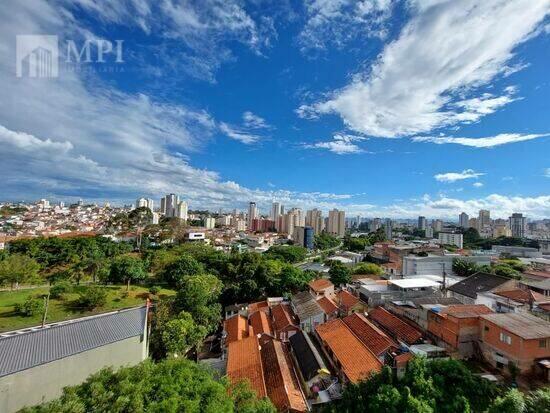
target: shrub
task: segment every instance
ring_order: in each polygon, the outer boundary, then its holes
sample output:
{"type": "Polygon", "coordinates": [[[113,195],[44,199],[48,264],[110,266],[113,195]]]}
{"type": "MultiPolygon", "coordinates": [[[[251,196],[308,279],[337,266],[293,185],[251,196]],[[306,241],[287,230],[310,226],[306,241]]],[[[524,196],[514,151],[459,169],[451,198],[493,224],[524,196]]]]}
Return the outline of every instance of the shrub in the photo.
{"type": "Polygon", "coordinates": [[[68,293],[72,291],[72,286],[69,281],[64,280],[63,281],[59,281],[53,285],[50,289],[50,297],[56,299],[58,299],[62,297],[62,295],[68,293]]]}
{"type": "Polygon", "coordinates": [[[107,298],[107,294],[104,288],[97,286],[89,286],[83,291],[79,293],[79,297],[77,301],[79,306],[89,310],[105,305],[107,298]]]}
{"type": "Polygon", "coordinates": [[[23,303],[16,303],[15,308],[16,312],[23,316],[28,317],[38,314],[43,310],[43,303],[42,299],[32,297],[28,297],[23,303]]]}
{"type": "Polygon", "coordinates": [[[160,287],[156,286],[151,286],[149,289],[149,293],[153,295],[157,295],[160,291],[161,290],[160,287]]]}

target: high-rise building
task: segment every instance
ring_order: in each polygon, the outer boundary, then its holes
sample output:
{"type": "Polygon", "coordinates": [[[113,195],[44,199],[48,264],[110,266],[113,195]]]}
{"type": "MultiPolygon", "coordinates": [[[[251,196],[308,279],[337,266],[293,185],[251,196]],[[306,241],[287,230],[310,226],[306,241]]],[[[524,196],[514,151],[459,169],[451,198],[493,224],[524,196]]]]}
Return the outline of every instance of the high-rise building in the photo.
{"type": "Polygon", "coordinates": [[[432,227],[435,232],[441,232],[443,228],[443,221],[439,219],[435,219],[437,220],[432,220],[432,227]]]}
{"type": "Polygon", "coordinates": [[[328,223],[327,228],[327,232],[338,237],[344,237],[345,233],[345,212],[337,210],[338,209],[334,209],[329,212],[328,223]]]}
{"type": "Polygon", "coordinates": [[[310,250],[314,248],[314,232],[312,227],[306,226],[295,226],[293,233],[293,239],[295,244],[306,248],[310,250]]]}
{"type": "MultiPolygon", "coordinates": [[[[179,197],[172,193],[167,195],[164,198],[164,213],[166,217],[176,217],[176,208],[178,207],[179,201],[179,197]]],[[[162,211],[162,206],[163,208],[162,201],[161,202],[161,213],[162,211]]]]}
{"type": "Polygon", "coordinates": [[[281,214],[281,206],[279,202],[273,202],[272,205],[271,213],[270,218],[276,223],[277,223],[281,214]]]}
{"type": "Polygon", "coordinates": [[[160,201],[160,213],[162,214],[166,214],[166,199],[164,196],[160,201]]]}
{"type": "Polygon", "coordinates": [[[178,218],[183,220],[187,220],[188,218],[188,206],[187,202],[183,201],[182,201],[178,203],[176,209],[175,207],[175,211],[174,216],[178,218]]]}
{"type": "Polygon", "coordinates": [[[206,217],[204,220],[204,225],[206,229],[213,229],[215,228],[216,220],[215,218],[211,217],[206,217]]]}
{"type": "Polygon", "coordinates": [[[136,201],[135,208],[140,208],[144,207],[149,208],[152,212],[153,210],[154,201],[151,199],[142,198],[138,198],[136,201]]]}
{"type": "Polygon", "coordinates": [[[463,248],[463,234],[461,233],[450,233],[440,232],[439,235],[439,240],[440,244],[445,245],[453,245],[461,249],[463,248]]]}
{"type": "Polygon", "coordinates": [[[258,217],[258,213],[256,204],[255,202],[251,202],[249,203],[248,216],[248,229],[252,229],[253,223],[255,218],[256,219],[258,217]]]}
{"type": "Polygon", "coordinates": [[[470,218],[468,222],[468,228],[475,228],[477,231],[478,227],[478,219],[476,218],[470,218]]]}
{"type": "Polygon", "coordinates": [[[464,212],[462,212],[459,216],[459,226],[465,229],[467,229],[469,225],[468,220],[469,222],[469,215],[464,212]]]}
{"type": "Polygon", "coordinates": [[[378,230],[381,226],[381,219],[379,218],[376,218],[372,219],[369,225],[369,228],[370,232],[374,232],[378,230]]]}
{"type": "Polygon", "coordinates": [[[511,217],[509,217],[509,226],[511,233],[513,237],[523,238],[525,236],[526,222],[526,218],[520,213],[513,213],[511,217]]]}
{"type": "Polygon", "coordinates": [[[423,230],[425,230],[427,226],[427,221],[425,217],[423,216],[419,216],[418,219],[418,229],[423,230]]]}
{"type": "Polygon", "coordinates": [[[322,232],[324,228],[324,220],[322,215],[322,211],[316,209],[308,210],[306,213],[305,225],[312,227],[315,234],[318,234],[322,232]]]}
{"type": "Polygon", "coordinates": [[[392,223],[391,219],[386,219],[384,228],[386,240],[392,241],[392,223]]]}
{"type": "Polygon", "coordinates": [[[479,228],[478,228],[480,231],[486,228],[490,227],[491,223],[490,212],[489,210],[481,210],[479,211],[478,220],[478,224],[479,228]]]}
{"type": "Polygon", "coordinates": [[[434,237],[434,228],[432,227],[426,227],[425,232],[425,237],[430,239],[434,237]]]}

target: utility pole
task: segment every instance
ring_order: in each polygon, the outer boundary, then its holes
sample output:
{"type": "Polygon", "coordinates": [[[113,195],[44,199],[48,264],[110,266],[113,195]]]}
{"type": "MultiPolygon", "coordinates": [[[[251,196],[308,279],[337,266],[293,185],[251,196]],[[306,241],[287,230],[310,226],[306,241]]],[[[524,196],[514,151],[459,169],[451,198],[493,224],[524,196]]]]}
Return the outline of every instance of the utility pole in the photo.
{"type": "Polygon", "coordinates": [[[446,296],[446,277],[445,264],[443,261],[442,265],[443,269],[442,273],[443,277],[443,284],[442,288],[443,296],[446,296]]]}
{"type": "Polygon", "coordinates": [[[42,323],[42,327],[44,327],[46,322],[47,314],[49,303],[50,294],[49,292],[45,298],[44,296],[44,311],[42,323]]]}

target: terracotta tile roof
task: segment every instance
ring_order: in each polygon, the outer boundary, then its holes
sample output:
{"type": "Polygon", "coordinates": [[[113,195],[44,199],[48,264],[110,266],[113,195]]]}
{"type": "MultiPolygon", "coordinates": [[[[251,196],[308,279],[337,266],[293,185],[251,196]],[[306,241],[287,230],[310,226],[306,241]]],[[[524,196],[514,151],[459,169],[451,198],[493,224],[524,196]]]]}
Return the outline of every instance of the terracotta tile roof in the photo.
{"type": "Polygon", "coordinates": [[[413,358],[413,354],[409,352],[405,352],[407,353],[398,354],[400,355],[395,356],[394,360],[396,364],[396,367],[400,367],[405,365],[413,358]]]}
{"type": "Polygon", "coordinates": [[[325,290],[326,288],[333,287],[333,283],[329,280],[327,279],[321,278],[312,281],[309,283],[309,287],[316,292],[321,292],[325,290]]]}
{"type": "Polygon", "coordinates": [[[369,321],[361,314],[356,313],[343,318],[343,321],[362,342],[367,347],[378,357],[393,347],[398,349],[398,345],[381,330],[369,321]]]}
{"type": "Polygon", "coordinates": [[[543,278],[550,278],[550,273],[549,271],[533,270],[530,269],[528,270],[523,271],[523,274],[530,275],[543,278]]]}
{"type": "Polygon", "coordinates": [[[261,347],[261,355],[264,372],[265,383],[268,396],[276,407],[278,411],[288,411],[303,412],[307,411],[307,407],[291,362],[288,352],[282,343],[277,340],[270,340],[261,347]]]}
{"type": "Polygon", "coordinates": [[[332,314],[338,311],[338,307],[337,306],[332,300],[327,297],[324,296],[318,300],[317,301],[323,310],[327,315],[332,314]]]}
{"type": "Polygon", "coordinates": [[[273,325],[276,331],[281,331],[290,325],[294,325],[291,315],[289,306],[285,304],[279,304],[271,308],[272,309],[273,325]]]}
{"type": "Polygon", "coordinates": [[[254,334],[263,334],[263,333],[271,335],[273,334],[273,330],[270,319],[267,314],[263,311],[255,311],[249,318],[250,325],[252,326],[254,334]]]}
{"type": "Polygon", "coordinates": [[[355,383],[367,377],[370,373],[380,371],[382,367],[381,363],[378,359],[352,332],[341,319],[336,319],[317,326],[316,330],[321,339],[329,347],[339,363],[344,374],[351,382],[355,383]]]}
{"type": "Polygon", "coordinates": [[[443,315],[451,315],[458,318],[468,318],[477,317],[482,314],[486,314],[493,313],[491,309],[484,305],[451,305],[440,310],[439,313],[443,315]]]}
{"type": "Polygon", "coordinates": [[[246,318],[240,315],[236,315],[224,321],[224,330],[227,332],[226,343],[231,343],[231,342],[240,340],[248,336],[249,330],[248,323],[246,318]]]}
{"type": "Polygon", "coordinates": [[[249,316],[253,314],[255,312],[259,310],[266,311],[264,312],[269,312],[269,306],[267,302],[268,301],[259,301],[261,302],[256,302],[249,304],[248,308],[248,312],[249,316]]]}
{"type": "Polygon", "coordinates": [[[499,291],[494,294],[519,302],[523,303],[538,302],[543,302],[550,301],[550,297],[547,297],[541,294],[534,291],[521,289],[512,289],[514,290],[499,291]]]}
{"type": "Polygon", "coordinates": [[[267,395],[264,379],[262,364],[258,340],[256,336],[252,335],[237,341],[231,342],[228,347],[227,360],[227,377],[234,383],[244,380],[248,380],[252,389],[256,392],[257,396],[261,398],[267,395]]]}
{"type": "Polygon", "coordinates": [[[422,333],[381,307],[378,307],[369,312],[368,317],[374,321],[396,338],[403,341],[408,344],[414,344],[422,338],[422,333]]]}
{"type": "Polygon", "coordinates": [[[337,302],[346,309],[349,309],[356,305],[360,300],[352,294],[346,290],[342,290],[338,292],[337,297],[337,302]]]}

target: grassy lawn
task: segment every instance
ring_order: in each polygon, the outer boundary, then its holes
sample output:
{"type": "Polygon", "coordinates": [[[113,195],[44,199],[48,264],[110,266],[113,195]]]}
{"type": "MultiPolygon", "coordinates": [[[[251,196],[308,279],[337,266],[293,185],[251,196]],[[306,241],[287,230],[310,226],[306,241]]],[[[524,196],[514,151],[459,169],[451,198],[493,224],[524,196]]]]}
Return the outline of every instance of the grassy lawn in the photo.
{"type": "MultiPolygon", "coordinates": [[[[139,305],[144,303],[148,296],[148,288],[137,286],[131,286],[127,296],[126,297],[126,286],[107,286],[108,296],[106,305],[91,311],[81,309],[76,307],[76,301],[79,296],[78,292],[84,290],[87,286],[74,286],[74,292],[64,295],[63,299],[50,299],[47,318],[46,322],[48,323],[60,321],[139,305]]],[[[15,291],[0,291],[0,332],[13,330],[40,325],[42,322],[42,314],[27,317],[17,314],[14,308],[15,304],[24,302],[30,296],[41,297],[49,292],[47,287],[15,291]]],[[[174,290],[162,289],[159,293],[159,297],[175,294],[174,290]]]]}

